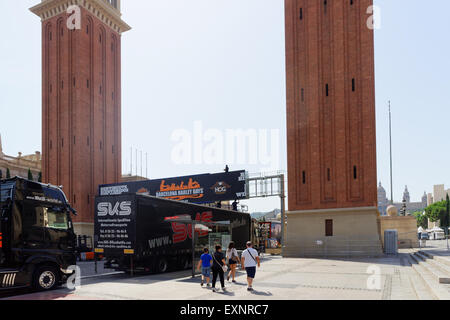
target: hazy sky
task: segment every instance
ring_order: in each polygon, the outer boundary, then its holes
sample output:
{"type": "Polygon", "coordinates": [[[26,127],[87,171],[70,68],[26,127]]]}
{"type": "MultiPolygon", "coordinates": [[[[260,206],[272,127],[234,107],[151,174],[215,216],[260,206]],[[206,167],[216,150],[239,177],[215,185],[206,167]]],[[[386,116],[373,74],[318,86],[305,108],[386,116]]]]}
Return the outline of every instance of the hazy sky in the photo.
{"type": "MultiPolygon", "coordinates": [[[[122,91],[123,173],[130,172],[130,147],[136,148],[149,155],[149,176],[153,178],[221,171],[227,162],[232,170],[245,169],[252,172],[269,170],[270,164],[286,171],[284,0],[122,0],[123,19],[134,28],[122,36],[122,91]],[[207,159],[193,159],[191,164],[178,164],[171,155],[179,143],[171,138],[189,133],[193,139],[191,151],[195,154],[197,132],[215,137],[223,137],[224,147],[227,142],[227,132],[251,128],[263,142],[264,132],[278,142],[267,144],[272,157],[267,159],[259,155],[253,164],[249,153],[243,165],[226,159],[210,165],[207,159]]],[[[449,60],[450,2],[446,0],[421,1],[417,0],[379,0],[374,2],[381,8],[381,29],[375,32],[378,177],[389,193],[388,99],[392,100],[394,160],[394,199],[400,202],[404,186],[408,185],[413,200],[419,200],[424,191],[431,192],[434,184],[445,184],[450,187],[449,115],[450,69],[449,60]]],[[[41,148],[41,21],[28,10],[39,0],[0,0],[2,40],[0,44],[0,131],[6,154],[31,153],[41,148]]],[[[269,210],[279,205],[279,199],[249,202],[252,211],[269,210]]],[[[207,152],[207,140],[200,150],[207,152]]]]}

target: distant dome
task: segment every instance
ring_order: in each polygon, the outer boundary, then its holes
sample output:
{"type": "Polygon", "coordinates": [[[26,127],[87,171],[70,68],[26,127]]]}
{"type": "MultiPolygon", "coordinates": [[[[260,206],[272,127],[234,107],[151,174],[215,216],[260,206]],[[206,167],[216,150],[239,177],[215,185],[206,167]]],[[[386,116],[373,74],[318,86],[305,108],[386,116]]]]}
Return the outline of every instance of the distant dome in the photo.
{"type": "Polygon", "coordinates": [[[391,205],[389,206],[388,206],[386,211],[389,217],[390,216],[397,216],[398,214],[398,210],[395,206],[391,205]]]}
{"type": "Polygon", "coordinates": [[[281,220],[281,213],[277,214],[276,218],[277,220],[281,220]]]}
{"type": "Polygon", "coordinates": [[[380,193],[380,191],[385,193],[386,192],[384,188],[381,183],[380,181],[378,188],[377,189],[380,193]]]}

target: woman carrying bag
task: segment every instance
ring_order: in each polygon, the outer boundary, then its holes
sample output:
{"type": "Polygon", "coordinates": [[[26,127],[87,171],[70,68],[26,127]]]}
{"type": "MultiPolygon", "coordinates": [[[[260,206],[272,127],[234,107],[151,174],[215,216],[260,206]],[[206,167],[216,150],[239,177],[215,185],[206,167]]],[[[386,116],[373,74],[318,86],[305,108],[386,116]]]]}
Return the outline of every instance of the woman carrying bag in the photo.
{"type": "Polygon", "coordinates": [[[230,279],[230,275],[232,278],[232,282],[236,284],[235,277],[237,264],[241,262],[240,261],[237,250],[236,251],[235,245],[233,241],[231,241],[228,248],[226,252],[226,258],[230,267],[230,271],[227,276],[227,281],[231,280],[230,279]]]}
{"type": "Polygon", "coordinates": [[[216,248],[216,250],[213,255],[213,261],[212,270],[213,274],[212,285],[213,292],[218,292],[215,288],[216,281],[218,275],[220,278],[221,285],[223,291],[227,291],[225,289],[224,277],[224,273],[227,272],[227,268],[225,260],[225,257],[222,251],[221,245],[216,245],[215,250],[216,248]]]}

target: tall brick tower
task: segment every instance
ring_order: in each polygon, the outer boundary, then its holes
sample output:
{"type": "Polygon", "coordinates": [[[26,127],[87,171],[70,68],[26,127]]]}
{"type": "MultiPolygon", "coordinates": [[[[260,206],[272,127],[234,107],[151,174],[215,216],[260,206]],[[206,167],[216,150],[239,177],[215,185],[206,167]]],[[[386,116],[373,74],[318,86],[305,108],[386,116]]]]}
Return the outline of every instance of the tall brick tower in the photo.
{"type": "Polygon", "coordinates": [[[377,222],[377,187],[374,76],[374,42],[373,31],[367,23],[371,16],[367,12],[373,0],[285,0],[287,96],[288,198],[288,229],[286,255],[298,256],[320,254],[328,245],[328,252],[341,252],[355,244],[355,252],[381,252],[377,222]]]}
{"type": "Polygon", "coordinates": [[[68,199],[78,212],[78,217],[73,220],[77,234],[86,235],[93,235],[94,207],[94,199],[99,184],[120,182],[121,173],[121,33],[131,28],[121,20],[120,0],[43,0],[30,10],[42,19],[42,165],[43,181],[63,186],[68,199]]]}

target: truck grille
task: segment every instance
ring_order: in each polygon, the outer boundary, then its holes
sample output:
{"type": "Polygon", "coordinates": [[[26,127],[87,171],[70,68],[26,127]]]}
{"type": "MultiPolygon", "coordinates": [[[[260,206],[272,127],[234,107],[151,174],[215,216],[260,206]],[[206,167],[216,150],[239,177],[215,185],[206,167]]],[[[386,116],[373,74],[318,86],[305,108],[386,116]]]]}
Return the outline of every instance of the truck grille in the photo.
{"type": "Polygon", "coordinates": [[[3,276],[2,283],[1,281],[1,285],[4,289],[6,287],[10,287],[14,286],[15,282],[15,280],[17,273],[3,273],[5,274],[0,274],[0,277],[3,276]]]}

